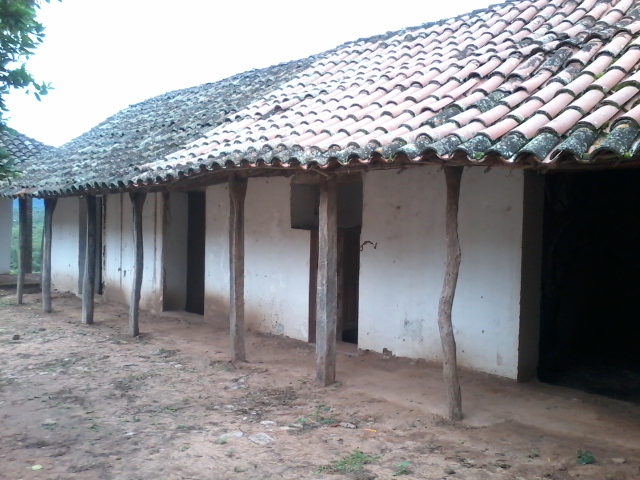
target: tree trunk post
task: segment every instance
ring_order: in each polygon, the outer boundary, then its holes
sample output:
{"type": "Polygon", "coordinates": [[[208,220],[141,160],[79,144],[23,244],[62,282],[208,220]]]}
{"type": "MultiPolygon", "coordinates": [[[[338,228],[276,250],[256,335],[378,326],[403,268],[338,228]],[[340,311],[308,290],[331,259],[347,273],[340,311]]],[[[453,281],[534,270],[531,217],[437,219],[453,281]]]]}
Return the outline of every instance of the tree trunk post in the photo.
{"type": "Polygon", "coordinates": [[[338,247],[337,236],[337,178],[333,176],[321,181],[320,186],[318,259],[316,300],[316,381],[322,385],[326,386],[334,383],[336,375],[336,335],[338,308],[337,252],[338,247]]]}
{"type": "Polygon", "coordinates": [[[26,200],[26,224],[25,228],[26,240],[26,244],[27,246],[25,254],[25,269],[24,267],[25,274],[29,274],[33,272],[33,200],[30,196],[24,200],[26,200]]]}
{"type": "Polygon", "coordinates": [[[244,205],[248,181],[246,178],[240,178],[233,174],[229,177],[230,210],[229,241],[230,285],[230,312],[231,355],[233,362],[246,362],[244,330],[244,225],[245,210],[244,205]]]}
{"type": "Polygon", "coordinates": [[[94,324],[94,304],[95,282],[95,266],[96,258],[97,230],[96,197],[92,195],[86,195],[87,213],[86,248],[85,255],[82,298],[82,323],[87,324],[94,324]]]}
{"type": "Polygon", "coordinates": [[[448,416],[450,420],[458,421],[462,419],[462,406],[461,393],[458,375],[456,355],[456,344],[452,324],[452,310],[461,259],[461,253],[458,235],[458,210],[461,180],[463,167],[445,167],[444,170],[447,188],[446,213],[446,227],[447,259],[445,276],[438,309],[438,323],[443,352],[443,371],[448,400],[448,416]]]}
{"type": "Polygon", "coordinates": [[[52,241],[52,229],[53,215],[57,202],[57,198],[46,198],[44,201],[44,229],[42,255],[41,276],[42,303],[44,312],[49,314],[52,310],[51,299],[51,263],[52,241]]]}
{"type": "Polygon", "coordinates": [[[19,241],[18,264],[17,286],[16,295],[18,304],[23,304],[23,298],[25,279],[25,275],[28,269],[29,271],[28,264],[29,262],[31,245],[28,243],[31,236],[29,232],[29,226],[28,211],[29,203],[27,198],[19,198],[19,241]]]}
{"type": "Polygon", "coordinates": [[[135,265],[133,275],[133,283],[131,293],[129,312],[129,325],[131,337],[135,337],[139,335],[139,306],[141,294],[141,289],[143,276],[144,260],[143,238],[142,219],[143,209],[146,197],[146,193],[140,192],[129,192],[133,210],[134,241],[135,253],[135,265]]]}

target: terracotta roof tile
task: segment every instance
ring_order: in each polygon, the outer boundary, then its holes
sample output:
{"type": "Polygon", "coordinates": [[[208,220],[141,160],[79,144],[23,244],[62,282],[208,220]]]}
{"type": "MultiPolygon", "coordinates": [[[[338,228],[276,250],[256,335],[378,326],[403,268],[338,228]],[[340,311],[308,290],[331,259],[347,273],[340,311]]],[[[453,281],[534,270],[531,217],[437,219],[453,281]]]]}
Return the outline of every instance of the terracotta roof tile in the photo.
{"type": "Polygon", "coordinates": [[[27,179],[39,194],[86,188],[111,188],[217,171],[232,165],[242,168],[309,168],[328,165],[364,166],[392,160],[387,156],[402,151],[413,161],[445,161],[474,164],[501,161],[511,165],[563,168],[572,162],[584,166],[617,160],[640,161],[640,149],[635,142],[640,132],[640,71],[640,4],[631,0],[529,0],[513,1],[454,18],[352,42],[313,57],[269,70],[251,72],[202,88],[195,101],[189,89],[153,99],[126,110],[64,147],[62,153],[48,157],[53,164],[69,156],[76,167],[66,169],[55,182],[37,173],[27,179]],[[97,165],[88,176],[87,161],[97,165]]]}

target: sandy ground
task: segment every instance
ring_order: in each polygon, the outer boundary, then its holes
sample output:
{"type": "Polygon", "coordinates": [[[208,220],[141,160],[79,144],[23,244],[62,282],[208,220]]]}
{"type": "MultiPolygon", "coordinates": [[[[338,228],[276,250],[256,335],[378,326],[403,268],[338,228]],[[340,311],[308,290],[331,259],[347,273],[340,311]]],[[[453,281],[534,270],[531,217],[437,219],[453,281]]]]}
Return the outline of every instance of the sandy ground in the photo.
{"type": "Polygon", "coordinates": [[[338,360],[339,383],[325,389],[314,384],[314,353],[311,345],[278,337],[250,334],[247,341],[248,363],[234,366],[227,361],[227,334],[194,315],[141,315],[141,336],[133,340],[126,335],[127,314],[123,306],[98,304],[94,326],[80,325],[79,299],[69,295],[54,295],[54,314],[41,314],[38,294],[26,295],[26,305],[15,306],[11,291],[0,291],[0,479],[330,479],[334,478],[379,479],[630,479],[640,479],[640,406],[535,383],[522,384],[471,372],[461,373],[465,420],[457,426],[442,419],[444,396],[439,366],[373,354],[340,353],[338,360]],[[592,452],[594,464],[578,464],[577,450],[592,452]]]}

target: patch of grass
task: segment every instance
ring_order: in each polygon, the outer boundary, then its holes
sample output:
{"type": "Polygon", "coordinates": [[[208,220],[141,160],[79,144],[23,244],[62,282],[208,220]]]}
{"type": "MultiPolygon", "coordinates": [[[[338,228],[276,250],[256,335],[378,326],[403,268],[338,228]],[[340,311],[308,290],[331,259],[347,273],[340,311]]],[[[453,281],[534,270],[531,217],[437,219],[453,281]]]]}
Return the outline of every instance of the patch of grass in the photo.
{"type": "Polygon", "coordinates": [[[100,426],[94,423],[88,427],[89,429],[90,430],[96,432],[100,430],[100,426]]]}
{"type": "Polygon", "coordinates": [[[245,469],[237,466],[235,467],[234,468],[234,472],[237,473],[241,473],[246,471],[246,469],[245,469]]]}
{"type": "Polygon", "coordinates": [[[169,405],[164,408],[165,410],[170,412],[173,413],[177,412],[179,408],[169,405]]]}
{"type": "Polygon", "coordinates": [[[17,305],[17,299],[13,296],[8,296],[4,297],[0,297],[0,306],[12,306],[17,305]]]}
{"type": "Polygon", "coordinates": [[[407,475],[407,474],[411,473],[410,467],[411,465],[412,464],[408,461],[404,461],[398,464],[397,464],[393,474],[393,476],[407,475]]]}
{"type": "Polygon", "coordinates": [[[313,416],[318,423],[329,425],[334,424],[339,422],[335,418],[328,416],[324,415],[332,411],[332,407],[322,403],[317,404],[314,412],[312,416],[313,416]]]}
{"type": "Polygon", "coordinates": [[[232,448],[229,448],[225,454],[228,458],[233,458],[236,452],[236,450],[232,448]]]}
{"type": "Polygon", "coordinates": [[[362,471],[366,465],[374,463],[378,460],[378,457],[367,454],[359,450],[355,450],[350,454],[345,456],[338,460],[331,461],[331,464],[320,467],[316,473],[328,472],[341,473],[352,473],[362,471]]]}
{"type": "Polygon", "coordinates": [[[318,421],[321,423],[327,425],[332,425],[340,422],[336,419],[331,417],[326,417],[328,418],[322,418],[318,421]]]}
{"type": "Polygon", "coordinates": [[[537,458],[540,456],[540,452],[537,450],[532,449],[532,450],[529,451],[528,458],[537,458]]]}
{"type": "Polygon", "coordinates": [[[316,406],[316,416],[320,417],[322,413],[326,413],[331,411],[333,409],[330,406],[322,403],[318,403],[316,406]]]}
{"type": "Polygon", "coordinates": [[[577,450],[577,456],[576,454],[577,463],[582,465],[591,464],[595,463],[596,461],[595,457],[592,452],[588,451],[577,450]]]}
{"type": "Polygon", "coordinates": [[[227,442],[228,441],[224,438],[218,438],[215,442],[216,444],[221,445],[225,445],[227,442]]]}

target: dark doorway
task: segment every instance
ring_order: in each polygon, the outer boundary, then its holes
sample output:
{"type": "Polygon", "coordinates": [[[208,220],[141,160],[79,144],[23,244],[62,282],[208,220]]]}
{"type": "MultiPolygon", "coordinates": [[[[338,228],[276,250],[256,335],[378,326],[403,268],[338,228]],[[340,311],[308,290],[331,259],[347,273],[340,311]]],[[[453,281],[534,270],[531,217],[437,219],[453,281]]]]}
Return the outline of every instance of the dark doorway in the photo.
{"type": "Polygon", "coordinates": [[[640,207],[640,170],[613,170],[615,171],[548,174],[545,184],[544,241],[539,376],[541,381],[562,385],[629,401],[640,402],[640,350],[637,345],[640,334],[640,207]]]}
{"type": "Polygon", "coordinates": [[[188,192],[187,255],[186,303],[185,310],[192,313],[204,314],[204,290],[205,268],[205,227],[206,223],[205,210],[205,192],[188,192]]]}
{"type": "Polygon", "coordinates": [[[338,229],[338,317],[337,332],[338,338],[345,342],[358,344],[358,311],[360,252],[360,227],[345,229],[338,229]]]}
{"type": "MultiPolygon", "coordinates": [[[[337,188],[337,220],[338,234],[337,238],[338,302],[337,340],[357,344],[358,340],[358,312],[360,256],[360,236],[362,221],[363,199],[363,187],[360,175],[346,175],[339,178],[337,188]]],[[[309,308],[308,338],[310,343],[316,343],[316,304],[318,263],[319,187],[317,183],[301,183],[291,183],[291,228],[310,230],[309,308]]]]}
{"type": "MultiPolygon", "coordinates": [[[[358,344],[358,310],[359,288],[360,246],[360,227],[354,228],[338,228],[338,303],[337,340],[355,344],[358,344]]],[[[309,306],[309,342],[313,344],[316,340],[316,300],[318,257],[318,230],[312,230],[310,241],[310,273],[309,306]]]]}

